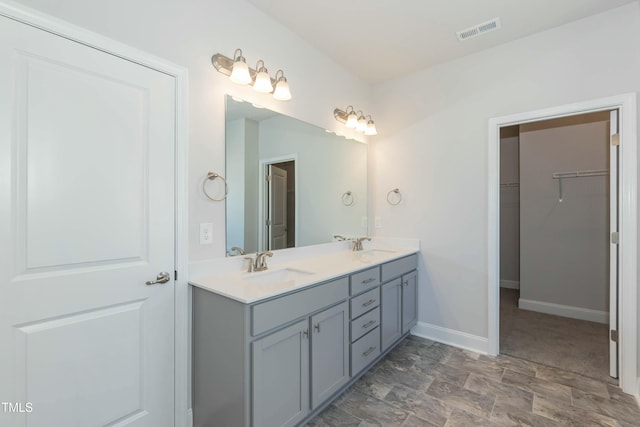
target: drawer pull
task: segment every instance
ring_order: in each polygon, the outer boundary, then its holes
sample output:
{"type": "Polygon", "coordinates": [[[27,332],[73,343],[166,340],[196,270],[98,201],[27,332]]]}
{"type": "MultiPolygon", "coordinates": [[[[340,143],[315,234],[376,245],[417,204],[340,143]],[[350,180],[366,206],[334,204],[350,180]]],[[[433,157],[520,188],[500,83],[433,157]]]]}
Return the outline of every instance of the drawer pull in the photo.
{"type": "Polygon", "coordinates": [[[368,347],[370,348],[361,354],[363,355],[361,356],[366,357],[373,352],[376,348],[375,346],[371,346],[373,347],[368,347]]]}
{"type": "Polygon", "coordinates": [[[307,330],[306,328],[303,332],[303,336],[307,338],[308,338],[309,334],[308,328],[307,330]]]}
{"type": "Polygon", "coordinates": [[[376,299],[371,299],[361,305],[364,307],[367,307],[376,302],[376,299]]]}
{"type": "Polygon", "coordinates": [[[317,332],[319,333],[320,331],[320,325],[318,322],[314,327],[317,332]]]}
{"type": "Polygon", "coordinates": [[[369,278],[365,280],[361,280],[363,281],[360,283],[365,284],[370,283],[376,280],[376,278],[372,278],[374,277],[370,278],[369,278]]]}
{"type": "Polygon", "coordinates": [[[370,321],[363,325],[362,328],[366,329],[377,323],[376,320],[370,320],[370,321]]]}

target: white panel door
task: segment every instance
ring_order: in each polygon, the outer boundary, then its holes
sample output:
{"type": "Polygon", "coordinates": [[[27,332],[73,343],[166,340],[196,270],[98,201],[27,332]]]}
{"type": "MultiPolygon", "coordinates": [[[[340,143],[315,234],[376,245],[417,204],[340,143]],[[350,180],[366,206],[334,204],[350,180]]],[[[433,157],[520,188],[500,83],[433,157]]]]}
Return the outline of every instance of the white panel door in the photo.
{"type": "Polygon", "coordinates": [[[287,171],[269,164],[269,183],[268,187],[269,219],[269,249],[272,250],[287,248],[287,171]]]}
{"type": "Polygon", "coordinates": [[[10,403],[0,410],[1,426],[171,426],[174,419],[174,205],[175,83],[172,77],[86,46],[0,16],[0,238],[0,401],[10,403]],[[171,279],[165,284],[144,285],[165,270],[171,279]]]}

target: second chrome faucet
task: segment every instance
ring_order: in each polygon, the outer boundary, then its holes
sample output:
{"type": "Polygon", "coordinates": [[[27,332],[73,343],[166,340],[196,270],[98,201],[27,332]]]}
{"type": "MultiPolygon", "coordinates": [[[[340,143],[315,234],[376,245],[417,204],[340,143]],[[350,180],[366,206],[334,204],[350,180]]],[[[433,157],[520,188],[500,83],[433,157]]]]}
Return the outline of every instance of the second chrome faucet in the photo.
{"type": "Polygon", "coordinates": [[[249,260],[249,266],[247,272],[258,272],[267,270],[268,268],[266,261],[266,257],[271,257],[274,255],[270,250],[265,252],[260,252],[256,254],[255,260],[249,256],[244,258],[249,260]]]}

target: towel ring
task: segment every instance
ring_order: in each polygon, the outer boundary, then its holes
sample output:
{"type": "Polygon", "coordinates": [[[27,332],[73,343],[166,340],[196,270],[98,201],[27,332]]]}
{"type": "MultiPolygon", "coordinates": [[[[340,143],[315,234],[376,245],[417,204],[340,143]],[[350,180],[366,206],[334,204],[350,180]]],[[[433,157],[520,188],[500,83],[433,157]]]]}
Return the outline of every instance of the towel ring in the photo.
{"type": "Polygon", "coordinates": [[[224,177],[214,172],[208,172],[208,173],[202,184],[202,188],[203,192],[207,198],[213,201],[221,201],[225,200],[228,194],[228,186],[226,181],[224,177]],[[206,185],[207,181],[212,181],[216,179],[219,179],[223,181],[225,188],[224,196],[220,198],[215,198],[208,194],[206,189],[206,185]]]}
{"type": "Polygon", "coordinates": [[[399,204],[402,200],[402,195],[399,190],[400,189],[396,188],[391,190],[390,190],[387,195],[387,201],[389,204],[394,206],[399,204]],[[392,193],[396,194],[396,199],[397,199],[394,203],[391,198],[392,193]]]}
{"type": "Polygon", "coordinates": [[[344,206],[352,206],[355,200],[353,193],[349,190],[342,194],[342,202],[344,206]]]}

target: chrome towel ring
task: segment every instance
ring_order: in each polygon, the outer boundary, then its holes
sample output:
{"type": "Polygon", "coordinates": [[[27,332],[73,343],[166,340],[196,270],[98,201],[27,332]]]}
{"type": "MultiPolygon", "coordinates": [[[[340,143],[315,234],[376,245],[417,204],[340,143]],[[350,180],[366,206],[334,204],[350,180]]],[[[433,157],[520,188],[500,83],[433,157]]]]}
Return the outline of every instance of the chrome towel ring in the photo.
{"type": "Polygon", "coordinates": [[[387,201],[389,204],[394,206],[399,204],[402,200],[402,195],[399,190],[400,189],[396,188],[391,190],[390,190],[387,195],[387,201]],[[392,194],[396,194],[393,197],[392,194]]]}
{"type": "Polygon", "coordinates": [[[214,172],[208,172],[208,173],[202,184],[202,188],[203,192],[207,198],[213,201],[221,201],[225,200],[228,194],[228,186],[226,181],[224,177],[214,172]],[[225,189],[223,197],[217,198],[213,197],[207,193],[206,186],[207,181],[212,181],[216,179],[219,179],[223,181],[225,189]]]}
{"type": "Polygon", "coordinates": [[[342,202],[344,206],[352,206],[355,200],[353,193],[349,190],[342,194],[342,202]]]}

